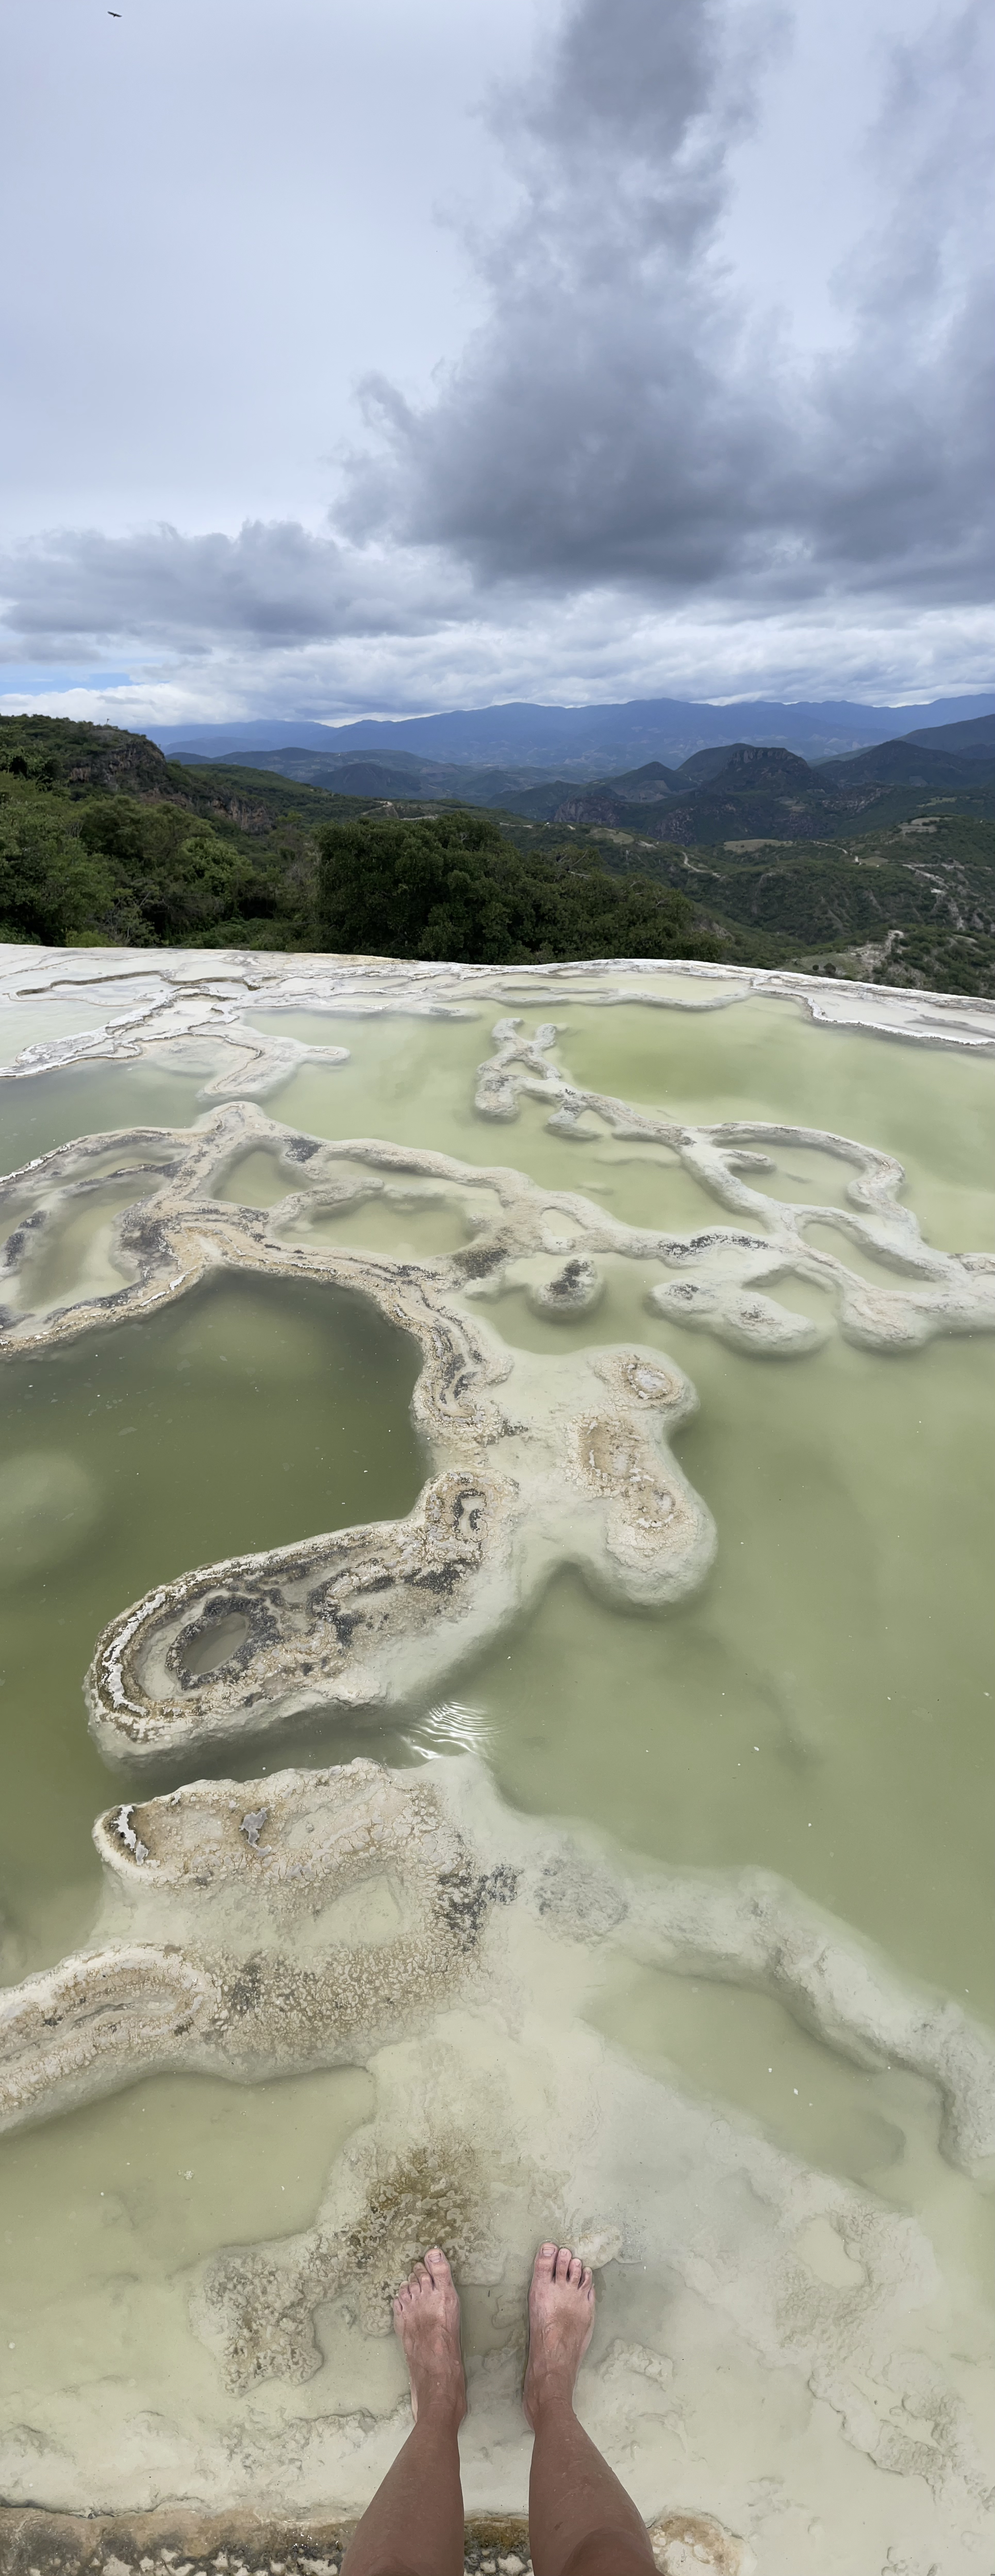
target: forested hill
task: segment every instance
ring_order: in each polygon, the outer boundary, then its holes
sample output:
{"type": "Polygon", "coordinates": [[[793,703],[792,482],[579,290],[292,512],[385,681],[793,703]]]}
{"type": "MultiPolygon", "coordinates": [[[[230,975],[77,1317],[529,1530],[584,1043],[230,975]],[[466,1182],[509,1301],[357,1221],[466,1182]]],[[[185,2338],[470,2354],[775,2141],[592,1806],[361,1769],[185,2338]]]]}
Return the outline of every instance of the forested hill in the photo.
{"type": "Polygon", "coordinates": [[[391,780],[392,795],[371,797],[365,774],[350,795],[269,769],[170,761],[148,738],[111,727],[27,715],[0,719],[0,939],[56,944],[330,949],[509,961],[591,955],[685,955],[862,975],[953,990],[995,993],[995,750],[958,724],[956,743],[913,745],[907,738],[816,769],[780,747],[728,744],[694,754],[674,773],[657,761],[599,782],[551,782],[485,812],[446,787],[428,803],[424,778],[391,780]]]}
{"type": "Polygon", "coordinates": [[[46,943],[321,949],[511,961],[606,954],[712,956],[743,950],[743,935],[715,928],[688,892],[633,872],[611,872],[592,843],[549,854],[523,853],[497,820],[455,805],[434,819],[420,806],[406,822],[393,809],[250,770],[179,767],[144,738],[114,729],[26,716],[0,720],[0,937],[46,943]]]}

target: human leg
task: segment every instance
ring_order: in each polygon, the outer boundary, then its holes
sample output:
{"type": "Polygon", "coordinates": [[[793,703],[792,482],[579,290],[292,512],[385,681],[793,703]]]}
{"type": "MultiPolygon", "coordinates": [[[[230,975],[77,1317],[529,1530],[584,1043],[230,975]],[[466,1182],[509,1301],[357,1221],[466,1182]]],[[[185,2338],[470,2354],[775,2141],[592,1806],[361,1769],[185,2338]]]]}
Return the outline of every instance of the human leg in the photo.
{"type": "Polygon", "coordinates": [[[464,2576],[464,2518],[457,2435],[467,2408],[459,2326],[459,2302],[446,2256],[436,2247],[415,2268],[393,2304],[395,2328],[404,2347],[411,2383],[413,2430],[363,2517],[345,2553],[341,2576],[464,2576]]]}
{"type": "Polygon", "coordinates": [[[594,2327],[593,2276],[569,2250],[547,2244],[537,2253],[529,2299],[530,2343],[522,2404],[535,2435],[530,2482],[529,2513],[530,2546],[535,2576],[647,2576],[654,2563],[644,2523],[631,2499],[577,2420],[573,2408],[574,2384],[594,2327]]]}

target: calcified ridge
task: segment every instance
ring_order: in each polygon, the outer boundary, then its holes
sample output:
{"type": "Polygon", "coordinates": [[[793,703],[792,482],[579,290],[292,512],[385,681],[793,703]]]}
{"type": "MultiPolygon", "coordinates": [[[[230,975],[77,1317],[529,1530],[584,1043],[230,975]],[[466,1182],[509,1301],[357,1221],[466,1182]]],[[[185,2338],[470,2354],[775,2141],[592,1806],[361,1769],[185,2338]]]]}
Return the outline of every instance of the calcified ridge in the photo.
{"type": "Polygon", "coordinates": [[[995,1004],[982,998],[909,991],[793,973],[670,960],[607,960],[502,968],[318,954],[273,955],[241,951],[157,950],[155,956],[116,948],[75,951],[0,947],[0,1005],[44,1000],[106,1002],[107,1017],[100,1027],[12,1050],[0,1073],[15,1079],[60,1065],[94,1060],[167,1062],[205,1073],[209,1096],[261,1096],[303,1061],[341,1062],[342,1048],[303,1044],[290,1033],[264,1037],[242,1015],[249,1010],[335,1009],[336,1018],[398,1014],[465,1020],[507,994],[540,1004],[545,995],[607,1008],[633,1000],[665,1010],[722,1010],[758,994],[792,1000],[816,1025],[866,1029],[907,1043],[985,1052],[995,1047],[995,1004]]]}
{"type": "MultiPolygon", "coordinates": [[[[491,2290],[492,2351],[476,2382],[467,2458],[482,2502],[521,2484],[522,2433],[513,2431],[524,2285],[535,2238],[551,2231],[669,2288],[682,2369],[639,2339],[616,2338],[590,2372],[590,2426],[621,2459],[636,2417],[682,2431],[694,2384],[720,2448],[723,2408],[750,2419],[757,2365],[804,2389],[861,2459],[904,2484],[895,2527],[937,2558],[956,2527],[956,2569],[992,2542],[995,2501],[964,2400],[978,2395],[972,2361],[947,2367],[933,2254],[916,2222],[801,2164],[734,2119],[610,2052],[586,2019],[590,1996],[617,1958],[763,1990],[827,2046],[866,2068],[902,2067],[934,2091],[945,2157],[975,2177],[995,2168],[995,2057],[991,2041],[953,2002],[916,1990],[878,1955],[770,1875],[655,1872],[503,1807],[478,1760],[460,1755],[415,1774],[364,1762],[243,1782],[193,1781],[97,1820],[105,1900],[88,1946],[0,1997],[0,2126],[42,2119],[157,2071],[200,2071],[247,2082],[339,2064],[369,2069],[375,2113],[333,2164],[313,2228],[205,2262],[188,2285],[191,2322],[223,2388],[246,2405],[265,2381],[306,2386],[323,2362],[316,2318],[333,2303],[371,2336],[388,2329],[390,2292],[426,2239],[447,2244],[466,2287],[491,2290]]],[[[832,1330],[880,1352],[995,1325],[995,1259],[934,1251],[900,1198],[901,1165],[849,1137],[767,1124],[690,1125],[575,1085],[554,1060],[558,1030],[500,1018],[475,1092],[478,1115],[508,1125],[531,1098],[561,1138],[601,1135],[667,1152],[716,1206],[713,1220],[689,1234],[626,1226],[579,1193],[545,1190],[516,1171],[363,1138],[326,1143],[271,1120],[243,1094],[281,1080],[302,1051],[241,1024],[247,991],[350,1008],[466,1014],[460,993],[511,992],[518,976],[354,963],[335,980],[329,960],[216,968],[129,968],[131,1012],[113,1031],[20,1058],[15,1075],[74,1053],[139,1054],[204,1074],[206,1100],[239,1090],[190,1129],[136,1128],[67,1144],[7,1179],[1,1348],[22,1353],[153,1312],[225,1266],[357,1289],[418,1342],[422,1363],[413,1401],[430,1473],[410,1515],[191,1571],[120,1614],[98,1640],[86,1687],[92,1728],[104,1754],[137,1767],[264,1736],[311,1711],[399,1708],[439,1690],[567,1562],[614,1603],[656,1609],[686,1596],[707,1574],[716,1534],[668,1444],[697,1401],[688,1379],[655,1348],[575,1343],[552,1356],[511,1349],[497,1330],[502,1295],[522,1287],[540,1316],[584,1317],[620,1264],[637,1264],[648,1310],[692,1323],[759,1358],[802,1357],[832,1330]],[[458,1248],[423,1260],[381,1257],[326,1240],[328,1221],[368,1203],[449,1211],[458,1248]],[[764,1189],[773,1143],[813,1147],[849,1166],[846,1204],[786,1203],[764,1189]],[[43,1257],[77,1215],[92,1210],[103,1266],[46,1300],[43,1257]],[[266,1210],[237,1204],[238,1166],[265,1152],[286,1189],[266,1210]],[[769,1293],[793,1277],[826,1293],[818,1323],[769,1293]],[[870,1280],[810,1237],[828,1223],[881,1271],[870,1280]]],[[[398,2424],[355,2414],[230,2418],[156,2432],[168,2488],[198,2504],[362,2504],[396,2443],[398,2424]]],[[[6,2491],[77,2507],[92,2473],[111,2508],[156,2503],[163,2477],[115,2460],[111,2427],[97,2472],[29,2447],[5,2453],[6,2491]]],[[[757,981],[822,1008],[803,978],[716,978],[701,990],[639,992],[662,1007],[727,1008],[757,981]]],[[[960,1017],[920,998],[902,1034],[967,1046],[991,1043],[982,1005],[960,1017]]],[[[632,997],[627,980],[589,990],[580,969],[536,971],[606,1003],[632,997]]],[[[440,1714],[437,1741],[474,1741],[459,1711],[440,1714]]],[[[884,1027],[896,996],[871,995],[869,1024],[884,1027]]],[[[707,2503],[735,2518],[715,2481],[707,2503]]]]}
{"type": "MultiPolygon", "coordinates": [[[[315,2225],[302,2234],[210,2259],[192,2278],[191,2319],[231,2391],[244,2394],[271,2378],[306,2383],[322,2366],[314,2312],[337,2299],[369,2335],[389,2331],[389,2296],[424,2241],[438,2238],[453,2252],[463,2284],[500,2288],[493,2320],[515,2365],[530,2254],[544,2226],[577,2243],[596,2266],[617,2261],[669,2274],[703,2302],[734,2366],[797,2371],[841,2420],[849,2443],[892,2474],[926,2482],[938,2505],[964,2513],[992,2502],[958,2389],[921,2345],[936,2282],[932,2251],[915,2222],[824,2176],[603,2049],[578,2009],[610,1957],[625,1954],[692,1973],[766,1984],[823,2040],[869,2064],[902,2061],[940,2090],[949,2153],[979,2162],[995,2147],[995,2053],[957,2008],[907,1989],[880,1958],[771,1877],[632,1872],[611,1850],[508,1812],[473,1758],[447,1756],[426,1774],[394,1774],[371,1762],[244,1783],[206,1781],[106,1814],[94,1827],[107,1890],[91,1948],[3,1997],[1,2116],[14,2126],[169,2066],[251,2080],[334,2062],[366,2065],[376,2085],[375,2114],[334,2164],[315,2225]],[[899,2391],[910,2420],[877,2411],[873,2388],[899,2391]],[[743,2186],[753,2213],[743,2240],[743,2186]]],[[[615,2343],[599,2367],[604,2395],[642,2376],[672,2394],[669,2374],[646,2347],[615,2343]]],[[[253,2447],[226,2466],[228,2494],[247,2498],[261,2472],[253,2447]]]]}
{"type": "Polygon", "coordinates": [[[307,1538],[290,1548],[227,1560],[156,1589],[103,1632],[86,1683],[93,1728],[104,1750],[148,1759],[271,1728],[312,1708],[399,1706],[415,1691],[434,1692],[567,1561],[616,1601],[659,1607],[696,1587],[710,1563],[715,1531],[666,1444],[696,1403],[688,1379],[650,1347],[569,1349],[561,1358],[511,1350],[486,1323],[483,1304],[522,1283],[541,1314],[574,1316],[597,1303],[603,1260],[643,1264],[648,1307],[766,1356],[801,1355],[825,1337],[834,1304],[840,1331],[867,1348],[894,1349],[995,1324],[995,1257],[935,1252],[898,1196],[903,1168],[892,1158],[846,1137],[748,1122],[691,1127],[575,1086],[550,1063],[554,1024],[523,1040],[509,1019],[495,1024],[495,1052],[480,1070],[475,1104],[484,1118],[512,1122],[522,1092],[547,1104],[555,1133],[583,1137],[593,1116],[618,1140],[663,1146],[736,1223],[684,1234],[628,1227],[580,1194],[546,1191],[517,1172],[372,1140],[321,1141],[277,1125],[251,1102],[218,1109],[193,1131],[138,1130],[71,1143],[10,1177],[2,1194],[14,1220],[4,1251],[3,1347],[44,1348],[103,1322],[145,1315],[221,1268],[321,1279],[358,1290],[418,1340],[423,1360],[413,1405],[434,1469],[408,1519],[307,1538]],[[108,1220],[111,1256],[122,1286],[37,1310],[31,1282],[45,1246],[81,1207],[133,1188],[135,1200],[108,1220]],[[398,1210],[446,1205],[467,1241],[449,1256],[394,1260],[316,1240],[316,1226],[378,1197],[398,1210]],[[813,1146],[851,1166],[847,1205],[784,1203],[762,1189],[773,1141],[813,1146]],[[288,1189],[264,1212],[225,1199],[249,1150],[269,1152],[288,1189]],[[791,1311],[767,1291],[792,1276],[822,1287],[832,1303],[824,1324],[791,1311]],[[881,1285],[809,1239],[810,1227],[831,1224],[882,1267],[881,1285]]]}
{"type": "Polygon", "coordinates": [[[105,1873],[107,1938],[0,1997],[0,2128],[13,2127],[171,2065],[254,2080],[307,2068],[359,2061],[421,2014],[473,1988],[492,1914],[517,1904],[563,1937],[621,1946],[646,1962],[768,1990],[822,2040],[866,2065],[901,2063],[936,2086],[942,2102],[944,2147],[953,2162],[983,2172],[995,2165],[995,2045],[955,2004],[928,1997],[895,1977],[884,1961],[767,1872],[631,1874],[618,1858],[586,1858],[568,1836],[514,1823],[471,1759],[439,1755],[429,1778],[361,1760],[322,1772],[284,1772],[251,1783],[199,1782],[98,1818],[93,1835],[105,1873]],[[363,1940],[363,1908],[345,1900],[386,1879],[397,1917],[376,1939],[363,1940]]]}

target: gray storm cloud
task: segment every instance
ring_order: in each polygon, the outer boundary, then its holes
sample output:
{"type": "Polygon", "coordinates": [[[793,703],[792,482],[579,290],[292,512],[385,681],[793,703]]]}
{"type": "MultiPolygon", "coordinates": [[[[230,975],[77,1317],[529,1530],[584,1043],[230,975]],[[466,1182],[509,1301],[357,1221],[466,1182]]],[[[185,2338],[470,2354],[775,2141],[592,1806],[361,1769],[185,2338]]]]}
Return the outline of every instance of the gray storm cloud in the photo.
{"type": "Polygon", "coordinates": [[[894,54],[882,112],[869,138],[881,216],[837,281],[840,324],[834,347],[815,357],[793,351],[782,322],[736,282],[726,251],[736,149],[750,130],[758,84],[782,29],[777,16],[695,0],[581,0],[568,11],[527,84],[494,97],[490,111],[518,191],[513,215],[473,242],[485,317],[428,401],[413,406],[385,376],[364,384],[365,439],[347,460],[326,535],[289,521],[191,537],[169,526],[126,537],[71,531],[40,539],[0,561],[11,658],[28,649],[35,664],[115,639],[194,659],[237,641],[241,666],[351,639],[410,638],[516,628],[583,600],[588,635],[629,596],[638,614],[712,612],[726,618],[839,620],[849,602],[873,602],[885,624],[910,607],[925,619],[990,597],[993,520],[990,441],[995,354],[986,253],[990,230],[992,20],[978,0],[894,54]]]}
{"type": "Polygon", "coordinates": [[[455,582],[441,569],[435,578],[423,558],[412,568],[395,548],[388,562],[367,548],[361,555],[328,537],[315,535],[295,523],[247,523],[234,538],[219,532],[190,537],[167,525],[133,536],[111,537],[98,530],[58,532],[17,550],[0,563],[0,582],[8,592],[10,623],[33,648],[65,649],[92,637],[111,636],[141,640],[168,637],[174,648],[191,653],[208,638],[224,636],[268,650],[305,645],[337,635],[420,632],[453,611],[455,582]]]}
{"type": "Polygon", "coordinates": [[[750,88],[769,40],[764,21],[741,22],[738,44],[703,0],[580,0],[537,90],[503,102],[503,122],[521,165],[525,201],[514,225],[485,251],[491,313],[433,406],[415,412],[378,381],[366,387],[370,416],[382,433],[381,457],[357,456],[343,525],[356,537],[382,532],[456,547],[489,580],[514,575],[567,583],[636,580],[671,596],[716,583],[775,600],[810,598],[825,582],[984,598],[993,565],[990,436],[995,348],[981,214],[991,145],[983,102],[992,96],[991,19],[976,5],[897,58],[883,116],[867,147],[878,163],[889,212],[840,283],[847,328],[834,354],[802,368],[763,315],[738,303],[717,249],[730,146],[750,114],[750,88]]]}

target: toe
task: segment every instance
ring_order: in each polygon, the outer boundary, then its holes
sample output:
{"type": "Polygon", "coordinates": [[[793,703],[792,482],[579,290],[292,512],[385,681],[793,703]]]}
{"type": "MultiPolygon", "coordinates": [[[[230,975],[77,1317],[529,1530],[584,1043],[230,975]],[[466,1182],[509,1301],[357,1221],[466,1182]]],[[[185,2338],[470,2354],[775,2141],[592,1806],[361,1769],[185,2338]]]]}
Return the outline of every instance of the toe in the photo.
{"type": "Polygon", "coordinates": [[[570,2249],[562,2246],[557,2251],[554,2269],[554,2276],[558,2284],[562,2285],[568,2282],[570,2265],[572,2259],[570,2249]]]}
{"type": "Polygon", "coordinates": [[[589,2298],[593,2293],[593,2274],[590,2268],[585,2266],[583,2271],[581,2285],[583,2291],[589,2298]]]}
{"type": "Polygon", "coordinates": [[[558,2249],[554,2243],[544,2243],[539,2249],[535,2258],[534,2271],[534,2278],[545,2280],[552,2278],[558,2249]]]}
{"type": "Polygon", "coordinates": [[[583,2277],[583,2264],[577,2256],[571,2254],[567,2269],[567,2276],[570,2286],[579,2288],[583,2277]]]}
{"type": "Polygon", "coordinates": [[[440,2247],[435,2247],[426,2252],[423,2260],[430,2279],[438,2286],[449,2283],[452,2278],[451,2270],[447,2257],[440,2247]]]}

